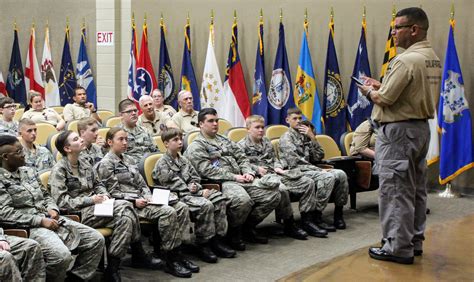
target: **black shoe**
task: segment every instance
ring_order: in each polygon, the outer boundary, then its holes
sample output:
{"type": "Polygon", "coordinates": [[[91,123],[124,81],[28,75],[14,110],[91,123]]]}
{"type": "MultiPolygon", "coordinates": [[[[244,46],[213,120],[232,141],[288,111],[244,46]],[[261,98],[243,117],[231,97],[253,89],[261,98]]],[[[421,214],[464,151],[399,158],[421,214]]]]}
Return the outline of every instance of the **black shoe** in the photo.
{"type": "Polygon", "coordinates": [[[257,233],[257,232],[255,229],[255,228],[248,227],[243,229],[243,236],[244,240],[251,243],[266,244],[268,243],[268,238],[265,237],[257,233]]]}
{"type": "Polygon", "coordinates": [[[225,245],[219,237],[218,239],[216,235],[215,237],[211,239],[211,248],[214,253],[219,257],[224,258],[234,258],[236,255],[236,251],[225,245]]]}
{"type": "Polygon", "coordinates": [[[414,260],[414,257],[399,257],[389,254],[384,250],[381,248],[376,247],[373,247],[369,248],[369,256],[374,259],[399,263],[402,264],[413,264],[414,260]]]}
{"type": "Polygon", "coordinates": [[[182,278],[189,278],[192,276],[192,272],[188,269],[186,268],[178,262],[176,261],[172,261],[174,262],[167,262],[165,266],[165,272],[177,277],[182,278]]]}
{"type": "Polygon", "coordinates": [[[193,273],[199,273],[200,269],[199,266],[198,266],[191,261],[187,259],[183,258],[180,258],[179,263],[183,266],[189,270],[193,273]]]}
{"type": "Polygon", "coordinates": [[[313,213],[313,221],[318,227],[327,231],[328,232],[335,232],[336,230],[336,228],[332,225],[328,224],[322,220],[322,212],[320,211],[315,210],[313,213]]]}
{"type": "Polygon", "coordinates": [[[202,261],[209,263],[216,263],[218,259],[216,255],[210,248],[208,244],[206,243],[207,244],[202,244],[198,246],[197,245],[198,255],[202,261]]]}
{"type": "Polygon", "coordinates": [[[301,226],[304,231],[305,231],[311,236],[322,238],[326,237],[328,233],[325,229],[319,227],[315,224],[312,221],[311,214],[309,213],[301,213],[301,226]]]}
{"type": "Polygon", "coordinates": [[[423,250],[414,250],[414,256],[422,256],[423,252],[423,250]]]}
{"type": "Polygon", "coordinates": [[[234,228],[229,228],[227,235],[228,241],[228,243],[232,249],[239,251],[244,251],[246,248],[245,244],[242,240],[242,235],[241,226],[234,228]]]}
{"type": "Polygon", "coordinates": [[[346,224],[343,218],[335,218],[334,221],[334,226],[336,229],[340,229],[341,230],[346,229],[346,224]]]}
{"type": "Polygon", "coordinates": [[[293,220],[293,218],[289,218],[291,219],[284,220],[284,234],[289,237],[299,240],[307,240],[307,238],[308,234],[303,230],[297,226],[296,225],[293,220]]]}
{"type": "Polygon", "coordinates": [[[164,264],[162,260],[161,259],[154,256],[148,255],[140,257],[133,257],[132,255],[131,267],[136,268],[142,268],[155,270],[159,270],[163,269],[164,264]]]}
{"type": "Polygon", "coordinates": [[[108,263],[107,267],[104,272],[104,280],[107,282],[121,282],[121,276],[119,270],[121,260],[122,259],[110,256],[108,258],[108,263]]]}

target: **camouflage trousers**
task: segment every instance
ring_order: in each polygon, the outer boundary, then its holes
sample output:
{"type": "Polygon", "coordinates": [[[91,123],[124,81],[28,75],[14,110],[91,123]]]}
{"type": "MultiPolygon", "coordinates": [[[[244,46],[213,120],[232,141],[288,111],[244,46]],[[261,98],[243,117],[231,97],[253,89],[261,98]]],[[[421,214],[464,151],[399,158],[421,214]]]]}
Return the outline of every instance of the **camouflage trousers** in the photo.
{"type": "Polygon", "coordinates": [[[87,207],[81,210],[82,223],[94,228],[111,228],[113,231],[110,240],[110,244],[108,248],[108,254],[113,257],[122,258],[126,255],[129,246],[131,242],[136,242],[140,241],[141,232],[139,223],[139,219],[131,203],[123,200],[115,200],[113,212],[113,217],[98,217],[94,216],[94,206],[87,207]]]}
{"type": "Polygon", "coordinates": [[[284,220],[289,218],[293,216],[293,211],[291,205],[290,195],[294,195],[299,198],[299,209],[300,213],[306,213],[315,210],[316,206],[316,194],[314,181],[310,178],[302,175],[299,177],[288,177],[281,175],[274,174],[274,176],[279,178],[281,182],[279,189],[281,194],[281,199],[279,204],[276,210],[276,217],[284,220]]]}
{"type": "Polygon", "coordinates": [[[0,251],[0,281],[38,281],[45,281],[45,265],[40,245],[36,241],[13,236],[5,236],[10,246],[10,251],[0,251]]]}
{"type": "Polygon", "coordinates": [[[312,165],[303,165],[298,167],[302,172],[306,176],[310,178],[314,181],[315,185],[316,193],[316,206],[315,210],[319,211],[323,211],[325,209],[333,191],[334,187],[336,181],[334,175],[322,169],[312,165]]]}
{"type": "MultiPolygon", "coordinates": [[[[196,244],[203,244],[216,235],[225,236],[227,232],[228,225],[226,211],[226,203],[225,199],[221,197],[214,201],[205,198],[201,196],[193,196],[189,195],[181,198],[180,200],[188,206],[191,214],[191,218],[195,225],[196,244]]],[[[215,192],[214,194],[218,193],[221,194],[220,192],[215,192]]]]}
{"type": "Polygon", "coordinates": [[[245,223],[255,226],[259,223],[278,206],[281,198],[281,195],[278,189],[278,185],[275,187],[270,187],[258,179],[257,179],[250,183],[246,183],[244,184],[230,181],[222,183],[222,192],[230,201],[227,211],[229,224],[230,227],[235,227],[240,226],[245,223]]]}
{"type": "Polygon", "coordinates": [[[334,189],[333,188],[334,204],[337,206],[343,206],[347,203],[348,199],[349,186],[347,177],[346,173],[342,170],[338,169],[331,169],[327,171],[326,172],[334,176],[335,180],[334,189]]]}
{"type": "Polygon", "coordinates": [[[74,256],[56,232],[45,228],[34,228],[30,229],[30,238],[36,241],[40,244],[46,264],[46,270],[48,281],[64,281],[68,269],[77,276],[85,280],[90,279],[94,275],[103,253],[105,241],[102,235],[94,229],[80,223],[64,218],[66,221],[65,225],[70,226],[78,231],[79,241],[77,248],[73,251],[78,257],[74,256]]]}
{"type": "Polygon", "coordinates": [[[148,205],[141,209],[136,209],[138,216],[142,219],[148,220],[154,223],[156,222],[161,239],[161,249],[165,251],[171,250],[181,245],[182,241],[189,241],[189,228],[190,220],[188,207],[183,202],[178,202],[170,206],[162,205],[148,205]]]}

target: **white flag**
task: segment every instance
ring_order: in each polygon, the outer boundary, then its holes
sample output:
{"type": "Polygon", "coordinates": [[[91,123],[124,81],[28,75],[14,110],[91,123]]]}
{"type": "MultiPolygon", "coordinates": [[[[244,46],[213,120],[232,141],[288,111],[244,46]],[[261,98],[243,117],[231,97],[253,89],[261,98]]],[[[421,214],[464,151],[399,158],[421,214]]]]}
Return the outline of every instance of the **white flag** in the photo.
{"type": "Polygon", "coordinates": [[[209,35],[208,46],[203,74],[203,78],[200,95],[201,108],[205,108],[210,107],[216,109],[219,117],[222,118],[227,119],[226,115],[229,114],[226,110],[226,98],[223,91],[222,81],[220,75],[218,66],[216,60],[214,49],[214,28],[212,23],[210,26],[210,31],[209,35]]]}
{"type": "MultiPolygon", "coordinates": [[[[27,91],[32,90],[39,92],[44,98],[44,91],[43,82],[41,76],[41,74],[38,63],[35,48],[35,30],[32,26],[29,45],[26,62],[25,71],[25,86],[27,91]]],[[[29,99],[29,97],[26,98],[29,99]]]]}
{"type": "Polygon", "coordinates": [[[59,89],[55,73],[53,67],[51,51],[49,40],[49,29],[47,26],[45,33],[45,39],[43,51],[43,55],[41,67],[42,81],[43,79],[45,98],[45,105],[48,107],[61,105],[59,94],[59,89]]]}
{"type": "Polygon", "coordinates": [[[437,111],[435,111],[434,118],[428,120],[430,131],[430,139],[429,148],[426,157],[427,162],[428,166],[438,161],[439,159],[439,137],[437,129],[438,124],[437,115],[437,111]]]}

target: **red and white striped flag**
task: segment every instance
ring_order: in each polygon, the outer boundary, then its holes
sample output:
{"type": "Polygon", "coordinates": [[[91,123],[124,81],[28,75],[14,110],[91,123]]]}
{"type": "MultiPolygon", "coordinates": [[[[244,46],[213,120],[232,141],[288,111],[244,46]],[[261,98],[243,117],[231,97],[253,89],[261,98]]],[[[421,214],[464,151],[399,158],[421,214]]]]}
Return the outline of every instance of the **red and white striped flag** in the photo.
{"type": "Polygon", "coordinates": [[[0,70],[0,96],[8,96],[6,91],[6,87],[2,72],[0,70]]]}
{"type": "Polygon", "coordinates": [[[36,55],[35,46],[35,28],[32,26],[31,30],[29,46],[27,55],[25,71],[25,85],[27,91],[32,90],[36,91],[40,93],[44,100],[44,90],[42,78],[36,55]]]}

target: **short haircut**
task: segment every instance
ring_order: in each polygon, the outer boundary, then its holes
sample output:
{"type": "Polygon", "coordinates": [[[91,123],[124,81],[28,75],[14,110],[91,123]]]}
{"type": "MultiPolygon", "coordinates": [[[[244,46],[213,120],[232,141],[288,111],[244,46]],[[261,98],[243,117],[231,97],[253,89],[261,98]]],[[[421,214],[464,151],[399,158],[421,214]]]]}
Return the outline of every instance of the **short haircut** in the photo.
{"type": "Polygon", "coordinates": [[[205,121],[206,117],[206,115],[213,115],[217,116],[217,111],[213,108],[203,108],[205,109],[201,109],[198,114],[198,123],[203,122],[205,121]]]}
{"type": "Polygon", "coordinates": [[[0,137],[0,147],[2,147],[8,145],[13,145],[17,142],[19,142],[19,139],[18,141],[17,137],[11,135],[1,134],[0,137]]]}
{"type": "Polygon", "coordinates": [[[37,97],[41,97],[42,100],[44,98],[40,95],[42,94],[38,92],[33,90],[29,90],[31,91],[28,91],[29,99],[27,100],[31,103],[33,99],[33,98],[37,97]]]}
{"type": "Polygon", "coordinates": [[[118,132],[122,131],[126,132],[123,128],[117,127],[112,127],[114,128],[109,129],[106,134],[105,142],[104,147],[108,149],[110,146],[108,144],[108,140],[113,140],[113,139],[118,132]]]}
{"type": "Polygon", "coordinates": [[[189,93],[193,94],[189,91],[187,90],[183,90],[179,92],[178,95],[178,101],[181,101],[183,95],[189,92],[189,93]]]}
{"type": "Polygon", "coordinates": [[[20,129],[24,126],[32,126],[37,124],[32,120],[28,118],[24,118],[19,121],[19,129],[20,129]]]}
{"type": "Polygon", "coordinates": [[[82,90],[86,91],[87,94],[87,92],[85,88],[81,86],[76,86],[74,89],[74,95],[75,97],[78,90],[82,90]]]}
{"type": "Polygon", "coordinates": [[[410,7],[401,10],[397,12],[396,17],[401,17],[405,16],[410,24],[416,24],[420,26],[422,30],[428,30],[429,26],[429,21],[427,16],[423,9],[422,9],[418,7],[410,7]]]}
{"type": "Polygon", "coordinates": [[[161,138],[163,142],[167,142],[176,137],[177,136],[179,136],[181,139],[183,135],[181,130],[177,128],[171,127],[169,128],[164,128],[161,133],[161,138]]]}
{"type": "Polygon", "coordinates": [[[148,100],[152,99],[150,100],[153,101],[153,98],[151,96],[147,95],[142,95],[139,100],[140,106],[143,102],[143,101],[148,99],[148,100]]]}
{"type": "Polygon", "coordinates": [[[69,136],[74,132],[70,130],[68,130],[61,133],[60,133],[55,142],[56,148],[61,154],[63,157],[67,156],[67,154],[64,149],[66,145],[67,147],[69,144],[67,140],[69,136]]]}
{"type": "Polygon", "coordinates": [[[130,99],[126,98],[128,99],[125,99],[119,102],[118,108],[120,113],[122,113],[127,107],[131,105],[135,105],[135,102],[130,99]]]}
{"type": "Polygon", "coordinates": [[[87,118],[83,118],[78,121],[77,126],[77,131],[80,136],[80,132],[83,131],[87,130],[88,125],[89,126],[94,126],[92,125],[97,124],[97,122],[94,118],[88,117],[87,118]]]}
{"type": "Polygon", "coordinates": [[[248,117],[247,117],[245,121],[246,122],[246,126],[247,130],[253,124],[251,123],[258,122],[265,123],[265,120],[263,116],[259,115],[252,115],[248,117]]]}
{"type": "Polygon", "coordinates": [[[12,98],[8,97],[1,97],[0,100],[0,108],[2,108],[7,104],[14,104],[15,102],[12,98]]]}
{"type": "Polygon", "coordinates": [[[292,116],[290,115],[294,114],[302,115],[302,113],[300,109],[298,108],[291,108],[289,109],[288,109],[287,113],[287,117],[292,116]]]}

